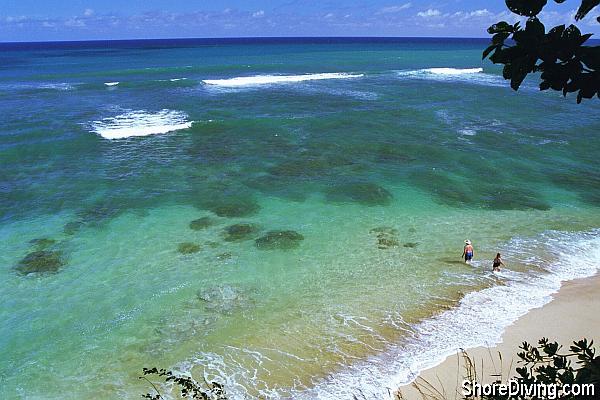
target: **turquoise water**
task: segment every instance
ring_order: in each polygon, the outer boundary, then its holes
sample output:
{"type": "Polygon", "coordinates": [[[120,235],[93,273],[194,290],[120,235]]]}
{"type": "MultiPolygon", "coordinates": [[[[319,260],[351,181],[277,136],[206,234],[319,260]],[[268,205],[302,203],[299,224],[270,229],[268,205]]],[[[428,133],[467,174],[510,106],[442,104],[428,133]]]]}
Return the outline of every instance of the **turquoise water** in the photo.
{"type": "Polygon", "coordinates": [[[511,92],[495,67],[479,61],[486,41],[432,40],[331,40],[195,41],[5,45],[0,56],[0,364],[0,398],[136,398],[147,389],[137,378],[143,367],[166,367],[223,380],[235,398],[349,398],[357,384],[376,389],[410,380],[409,371],[428,365],[459,346],[482,344],[473,338],[498,336],[504,327],[532,307],[543,304],[563,280],[593,274],[599,266],[600,189],[597,156],[600,149],[598,105],[538,92],[532,80],[518,93],[511,92]],[[477,253],[472,267],[459,262],[463,239],[473,239],[477,253]],[[506,252],[507,271],[494,276],[488,263],[496,251],[506,252]],[[431,350],[433,333],[446,333],[444,347],[431,350]],[[464,329],[467,317],[480,320],[483,331],[464,329]],[[520,289],[487,299],[486,292],[520,289]],[[482,301],[509,302],[487,307],[482,301]]]}

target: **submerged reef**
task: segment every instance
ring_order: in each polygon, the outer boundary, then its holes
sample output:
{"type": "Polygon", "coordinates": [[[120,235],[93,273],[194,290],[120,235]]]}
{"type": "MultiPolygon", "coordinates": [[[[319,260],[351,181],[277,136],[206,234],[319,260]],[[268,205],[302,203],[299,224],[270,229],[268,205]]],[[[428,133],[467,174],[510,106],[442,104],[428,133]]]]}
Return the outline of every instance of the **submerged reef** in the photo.
{"type": "Polygon", "coordinates": [[[301,241],[304,240],[304,236],[294,231],[290,230],[282,231],[284,230],[275,230],[265,233],[267,234],[255,240],[255,244],[258,249],[265,250],[280,249],[284,250],[291,249],[298,247],[301,241]]]}
{"type": "Polygon", "coordinates": [[[247,199],[239,199],[235,200],[230,200],[225,203],[216,206],[211,209],[216,215],[223,217],[227,217],[231,218],[236,217],[244,217],[256,214],[260,210],[260,206],[253,200],[247,199]]]}
{"type": "Polygon", "coordinates": [[[433,194],[436,202],[454,207],[462,207],[466,206],[487,208],[495,210],[528,210],[532,209],[546,211],[552,207],[544,201],[542,195],[529,188],[517,187],[500,179],[493,184],[485,182],[479,182],[475,185],[471,185],[462,178],[440,170],[434,171],[423,171],[415,172],[409,175],[412,184],[433,194]]]}
{"type": "Polygon", "coordinates": [[[264,174],[266,175],[254,176],[246,180],[244,183],[247,187],[257,190],[267,195],[281,198],[297,202],[301,202],[305,201],[310,191],[305,182],[295,177],[281,176],[276,176],[269,174],[264,174]]]}
{"type": "Polygon", "coordinates": [[[179,253],[184,254],[191,254],[199,252],[201,250],[201,246],[195,243],[188,242],[184,242],[179,244],[177,249],[179,253]]]}
{"type": "Polygon", "coordinates": [[[209,217],[201,217],[190,222],[189,224],[189,228],[196,231],[202,230],[207,228],[215,224],[216,222],[213,218],[209,217]]]}
{"type": "Polygon", "coordinates": [[[299,177],[309,177],[320,176],[328,172],[331,167],[328,161],[324,159],[311,157],[308,157],[299,159],[284,161],[268,169],[268,172],[272,175],[276,176],[299,177]]]}
{"type": "Polygon", "coordinates": [[[356,183],[352,183],[337,185],[327,190],[326,195],[327,200],[333,202],[353,202],[368,206],[388,205],[391,201],[393,197],[389,191],[382,187],[376,184],[367,182],[360,182],[356,183]]]}
{"type": "Polygon", "coordinates": [[[56,273],[65,263],[62,256],[62,253],[58,251],[38,250],[28,254],[19,262],[15,268],[20,274],[41,273],[56,273]]]}
{"type": "Polygon", "coordinates": [[[45,250],[57,243],[56,242],[56,240],[48,238],[38,238],[31,240],[29,243],[33,245],[37,250],[45,250]]]}
{"type": "Polygon", "coordinates": [[[375,235],[377,239],[377,247],[380,249],[387,249],[400,246],[398,238],[398,230],[394,228],[388,227],[376,227],[378,228],[371,229],[370,233],[375,235]]]}
{"type": "Polygon", "coordinates": [[[220,217],[234,218],[251,216],[257,213],[260,209],[260,205],[251,197],[230,197],[215,198],[210,200],[200,202],[200,207],[207,209],[220,217]]]}
{"type": "Polygon", "coordinates": [[[73,235],[79,231],[84,225],[84,223],[80,221],[73,221],[66,223],[63,228],[63,232],[68,235],[73,235]]]}
{"type": "Polygon", "coordinates": [[[486,207],[496,210],[524,210],[533,209],[545,211],[549,210],[551,206],[541,199],[541,195],[531,190],[518,187],[503,186],[491,191],[491,194],[483,198],[483,201],[486,207]]]}
{"type": "Polygon", "coordinates": [[[232,253],[228,252],[224,252],[226,253],[221,253],[216,256],[217,260],[221,261],[225,261],[230,259],[233,257],[232,253]]]}
{"type": "Polygon", "coordinates": [[[224,240],[230,242],[249,240],[253,238],[255,234],[260,230],[256,225],[247,223],[240,223],[229,226],[224,230],[225,236],[224,240]]]}

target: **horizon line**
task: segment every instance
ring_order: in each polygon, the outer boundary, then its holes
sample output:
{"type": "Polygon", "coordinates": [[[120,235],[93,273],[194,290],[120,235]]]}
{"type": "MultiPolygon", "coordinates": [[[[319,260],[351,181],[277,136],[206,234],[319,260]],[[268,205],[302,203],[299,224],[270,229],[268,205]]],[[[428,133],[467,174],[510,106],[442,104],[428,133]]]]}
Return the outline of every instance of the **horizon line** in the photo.
{"type": "Polygon", "coordinates": [[[159,38],[131,38],[109,39],[102,39],[46,40],[24,41],[0,41],[0,44],[32,44],[55,43],[72,43],[95,42],[115,42],[138,41],[152,41],[185,40],[219,40],[254,39],[491,39],[491,37],[471,37],[449,36],[226,36],[222,37],[181,37],[159,38]]]}

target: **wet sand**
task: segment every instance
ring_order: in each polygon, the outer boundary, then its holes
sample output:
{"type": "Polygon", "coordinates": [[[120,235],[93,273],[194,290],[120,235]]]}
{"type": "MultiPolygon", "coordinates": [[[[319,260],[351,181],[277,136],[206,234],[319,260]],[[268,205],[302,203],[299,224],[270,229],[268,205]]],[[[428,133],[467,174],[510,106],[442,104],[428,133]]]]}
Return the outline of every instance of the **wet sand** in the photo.
{"type": "MultiPolygon", "coordinates": [[[[558,341],[566,350],[573,341],[583,338],[598,339],[597,335],[600,330],[600,274],[596,276],[564,283],[559,292],[553,296],[553,300],[542,308],[535,309],[522,317],[514,324],[508,327],[502,337],[502,343],[495,346],[470,349],[466,351],[475,364],[478,382],[483,383],[492,383],[500,373],[504,381],[516,373],[518,348],[524,340],[535,345],[541,337],[546,337],[553,341],[558,341]]],[[[411,400],[428,399],[462,399],[461,388],[465,373],[465,361],[458,348],[456,353],[437,366],[423,371],[414,382],[399,389],[404,399],[411,400]]]]}

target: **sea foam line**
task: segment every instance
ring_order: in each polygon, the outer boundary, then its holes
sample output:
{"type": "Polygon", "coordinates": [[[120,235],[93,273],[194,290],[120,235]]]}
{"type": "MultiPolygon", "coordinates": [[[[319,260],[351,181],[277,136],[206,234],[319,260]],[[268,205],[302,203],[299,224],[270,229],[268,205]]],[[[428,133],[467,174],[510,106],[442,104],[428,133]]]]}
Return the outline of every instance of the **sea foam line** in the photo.
{"type": "Polygon", "coordinates": [[[208,85],[212,85],[224,87],[234,87],[253,86],[273,84],[293,83],[298,82],[314,80],[341,79],[352,79],[364,77],[364,74],[334,73],[318,73],[316,74],[290,75],[262,75],[224,79],[203,80],[202,82],[208,85]]]}
{"type": "Polygon", "coordinates": [[[331,375],[311,389],[294,394],[293,399],[349,399],[361,392],[368,398],[389,398],[388,388],[394,392],[399,386],[412,382],[420,372],[439,364],[447,357],[454,354],[460,349],[467,349],[482,346],[491,346],[500,343],[505,329],[530,310],[541,307],[552,300],[552,296],[560,289],[562,282],[596,275],[600,268],[600,230],[582,233],[548,232],[533,239],[515,239],[506,247],[505,256],[529,264],[544,267],[548,273],[536,274],[506,271],[501,274],[506,284],[467,294],[456,307],[437,316],[417,324],[414,328],[414,334],[406,344],[393,345],[386,351],[331,375]],[[555,261],[539,257],[544,252],[548,253],[555,261]]]}
{"type": "Polygon", "coordinates": [[[484,85],[487,86],[501,86],[505,85],[501,76],[487,73],[484,73],[483,68],[426,68],[424,69],[410,70],[396,71],[397,76],[402,79],[411,79],[430,80],[446,82],[460,82],[484,85]]]}
{"type": "Polygon", "coordinates": [[[483,73],[483,68],[463,68],[465,69],[442,67],[444,68],[430,68],[413,70],[399,71],[396,73],[400,76],[421,76],[432,75],[453,76],[468,75],[475,74],[479,74],[483,73]]]}
{"type": "Polygon", "coordinates": [[[15,90],[47,90],[66,91],[73,90],[74,88],[73,84],[67,83],[18,83],[14,84],[10,83],[8,84],[0,84],[0,90],[12,91],[15,90]]]}
{"type": "MultiPolygon", "coordinates": [[[[386,349],[374,349],[378,354],[351,364],[323,379],[314,382],[314,386],[308,388],[298,381],[293,388],[272,387],[260,378],[258,372],[266,361],[273,361],[278,357],[268,357],[274,349],[260,348],[247,349],[225,346],[223,354],[206,351],[200,351],[191,358],[176,365],[177,370],[188,373],[195,365],[202,365],[206,378],[223,382],[232,399],[249,398],[248,389],[259,391],[262,397],[271,399],[326,400],[352,399],[361,392],[368,399],[382,399],[389,398],[388,388],[392,392],[404,384],[408,384],[417,377],[419,372],[443,362],[446,357],[455,354],[460,348],[467,349],[482,346],[491,346],[501,342],[504,330],[532,309],[541,307],[551,301],[552,295],[558,291],[563,281],[592,276],[600,270],[600,228],[589,232],[574,233],[550,231],[532,238],[514,238],[499,250],[512,262],[532,266],[532,272],[511,271],[507,268],[495,276],[503,280],[502,284],[467,294],[457,306],[416,324],[398,327],[408,333],[402,343],[386,343],[386,349]],[[247,350],[251,354],[255,365],[249,368],[240,359],[247,350]]],[[[372,330],[355,317],[339,314],[343,324],[358,324],[367,332],[372,330]]],[[[279,361],[279,368],[286,369],[285,361],[279,361]]],[[[402,321],[401,315],[392,317],[393,321],[402,321]]]]}
{"type": "Polygon", "coordinates": [[[121,139],[136,136],[145,136],[157,134],[162,134],[183,129],[190,128],[193,123],[188,120],[188,115],[182,112],[164,109],[157,112],[153,113],[142,110],[129,111],[114,117],[110,117],[99,120],[93,121],[90,124],[91,131],[98,134],[106,139],[121,139]]]}

